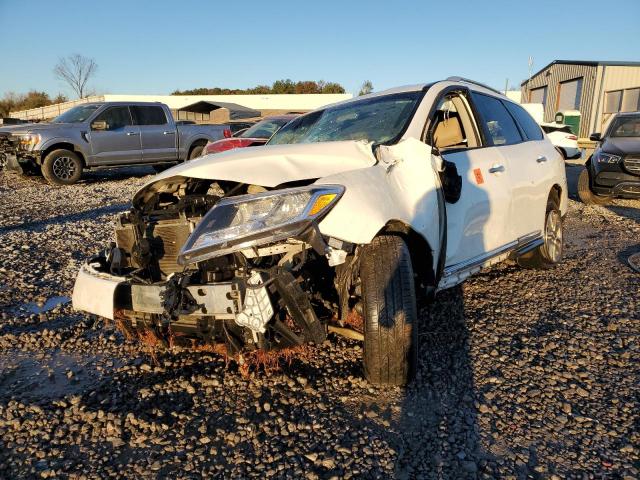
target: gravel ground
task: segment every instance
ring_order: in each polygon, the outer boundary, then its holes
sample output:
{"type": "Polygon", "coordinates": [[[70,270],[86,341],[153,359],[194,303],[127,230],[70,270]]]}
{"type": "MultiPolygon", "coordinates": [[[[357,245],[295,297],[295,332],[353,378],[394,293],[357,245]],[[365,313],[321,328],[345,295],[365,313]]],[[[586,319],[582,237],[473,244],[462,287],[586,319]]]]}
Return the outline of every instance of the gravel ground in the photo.
{"type": "MultiPolygon", "coordinates": [[[[566,260],[552,271],[524,271],[507,262],[484,272],[459,287],[442,293],[432,305],[421,307],[421,350],[417,381],[408,389],[370,387],[362,378],[360,344],[333,336],[307,357],[294,359],[278,372],[257,372],[246,378],[216,355],[182,352],[158,355],[154,363],[144,348],[128,341],[100,320],[74,312],[67,302],[80,261],[111,240],[113,216],[125,209],[135,190],[150,177],[149,169],[96,173],[74,187],[52,188],[39,179],[0,174],[0,478],[153,478],[246,477],[371,478],[640,478],[640,276],[626,265],[627,256],[640,250],[640,202],[618,202],[609,208],[587,207],[572,200],[566,223],[566,260]]],[[[574,185],[579,167],[568,166],[569,179],[574,185]]]]}

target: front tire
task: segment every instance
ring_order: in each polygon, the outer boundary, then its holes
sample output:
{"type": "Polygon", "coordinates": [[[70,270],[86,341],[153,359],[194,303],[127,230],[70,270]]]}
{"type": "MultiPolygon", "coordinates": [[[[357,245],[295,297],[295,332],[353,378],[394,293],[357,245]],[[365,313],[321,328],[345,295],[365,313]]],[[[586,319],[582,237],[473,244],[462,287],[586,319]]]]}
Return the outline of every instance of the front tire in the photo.
{"type": "Polygon", "coordinates": [[[543,235],[544,243],[532,251],[518,257],[517,261],[520,266],[524,268],[541,269],[548,269],[553,267],[560,263],[563,257],[564,246],[563,225],[561,214],[559,207],[559,199],[552,196],[548,200],[545,217],[545,222],[543,235]]]}
{"type": "Polygon", "coordinates": [[[401,237],[383,235],[375,238],[363,251],[360,268],[365,325],[363,362],[365,375],[368,381],[375,384],[404,385],[410,381],[414,373],[417,361],[418,342],[417,329],[417,311],[413,270],[408,247],[401,237]]]}
{"type": "Polygon", "coordinates": [[[69,185],[74,184],[80,179],[82,174],[83,164],[79,156],[74,152],[64,149],[60,149],[50,152],[45,158],[42,165],[42,174],[49,183],[56,185],[69,185]]]}
{"type": "Polygon", "coordinates": [[[578,196],[583,203],[587,205],[605,205],[610,203],[610,198],[597,195],[592,192],[590,186],[590,181],[588,168],[584,168],[581,172],[578,179],[578,196]]]}

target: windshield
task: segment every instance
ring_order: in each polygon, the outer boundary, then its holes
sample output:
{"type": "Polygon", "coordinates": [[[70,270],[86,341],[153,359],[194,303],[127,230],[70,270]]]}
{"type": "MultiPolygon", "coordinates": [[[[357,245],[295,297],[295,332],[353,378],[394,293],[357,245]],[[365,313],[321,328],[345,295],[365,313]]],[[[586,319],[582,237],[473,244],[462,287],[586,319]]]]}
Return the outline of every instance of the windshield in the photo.
{"type": "Polygon", "coordinates": [[[270,139],[269,144],[309,143],[319,142],[349,140],[363,140],[379,144],[387,143],[394,140],[401,134],[411,118],[417,104],[423,95],[423,91],[413,91],[370,98],[347,103],[308,114],[292,121],[282,128],[270,139]]]}
{"type": "Polygon", "coordinates": [[[52,123],[79,123],[83,122],[93,114],[101,105],[80,105],[82,106],[77,106],[60,115],[52,120],[52,123]]]}
{"type": "Polygon", "coordinates": [[[249,128],[239,135],[239,137],[246,138],[262,138],[266,139],[270,138],[273,134],[290,120],[286,118],[282,119],[266,119],[259,122],[249,128]]]}
{"type": "Polygon", "coordinates": [[[610,130],[610,137],[640,137],[640,115],[638,116],[621,116],[615,119],[612,124],[610,130]]]}

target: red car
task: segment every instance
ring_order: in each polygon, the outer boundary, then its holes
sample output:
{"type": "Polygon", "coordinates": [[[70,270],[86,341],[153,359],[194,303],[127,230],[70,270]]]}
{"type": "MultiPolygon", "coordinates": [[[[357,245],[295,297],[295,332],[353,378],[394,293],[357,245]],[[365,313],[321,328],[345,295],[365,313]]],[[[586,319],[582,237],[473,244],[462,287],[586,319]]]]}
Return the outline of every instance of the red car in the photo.
{"type": "Polygon", "coordinates": [[[265,144],[273,134],[290,121],[299,116],[292,114],[272,116],[266,118],[231,138],[226,138],[213,142],[209,142],[205,147],[202,154],[204,155],[222,152],[228,150],[253,146],[260,146],[265,144]]]}

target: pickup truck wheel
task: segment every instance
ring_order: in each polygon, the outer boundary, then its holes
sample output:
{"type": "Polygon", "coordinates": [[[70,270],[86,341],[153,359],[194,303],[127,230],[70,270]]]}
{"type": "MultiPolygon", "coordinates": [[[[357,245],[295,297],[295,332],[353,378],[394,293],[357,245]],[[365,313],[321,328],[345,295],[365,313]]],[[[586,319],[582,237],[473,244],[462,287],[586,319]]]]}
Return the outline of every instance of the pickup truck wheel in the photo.
{"type": "Polygon", "coordinates": [[[192,148],[192,149],[189,155],[189,160],[191,160],[201,156],[202,153],[204,148],[204,145],[197,145],[192,148]]]}
{"type": "Polygon", "coordinates": [[[414,373],[417,360],[418,341],[417,332],[417,311],[413,270],[408,247],[400,237],[383,235],[375,238],[363,251],[360,268],[365,327],[363,360],[365,376],[369,382],[377,384],[403,385],[409,382],[414,373]]]}
{"type": "Polygon", "coordinates": [[[549,198],[547,205],[543,235],[543,244],[532,251],[518,257],[517,261],[520,266],[525,268],[542,269],[552,268],[562,260],[564,247],[563,228],[561,213],[559,209],[558,200],[554,198],[549,198]]]}
{"type": "Polygon", "coordinates": [[[588,169],[584,168],[581,172],[578,179],[578,195],[581,201],[585,204],[589,205],[593,204],[598,205],[605,205],[610,202],[610,198],[597,195],[592,192],[590,186],[590,181],[588,169]]]}
{"type": "Polygon", "coordinates": [[[80,178],[82,173],[83,165],[81,160],[77,154],[71,151],[64,149],[59,149],[51,152],[46,156],[42,164],[42,174],[49,183],[57,185],[70,185],[76,183],[80,178]]]}

